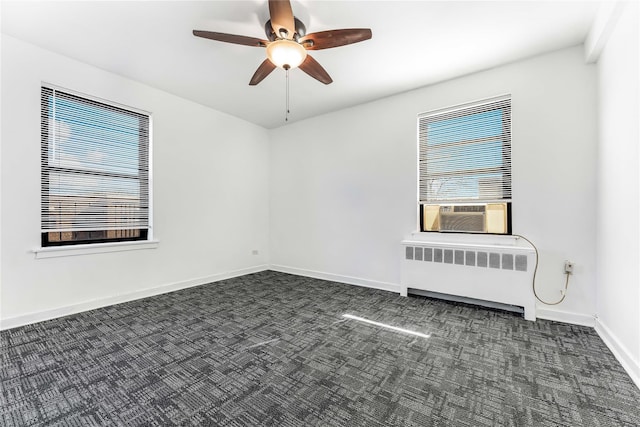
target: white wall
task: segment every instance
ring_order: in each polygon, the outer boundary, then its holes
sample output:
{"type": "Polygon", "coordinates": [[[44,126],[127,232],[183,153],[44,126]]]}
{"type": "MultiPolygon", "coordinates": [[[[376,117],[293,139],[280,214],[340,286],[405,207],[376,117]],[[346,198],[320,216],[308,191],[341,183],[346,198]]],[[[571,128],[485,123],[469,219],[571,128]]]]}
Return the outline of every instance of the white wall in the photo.
{"type": "Polygon", "coordinates": [[[581,46],[559,51],[278,128],[270,132],[270,261],[274,268],[394,290],[399,290],[401,240],[417,228],[416,117],[418,113],[507,93],[512,93],[513,187],[513,231],[529,238],[538,246],[541,255],[537,286],[542,297],[551,300],[557,299],[564,284],[563,263],[565,259],[573,260],[575,267],[567,298],[561,305],[550,307],[541,306],[537,315],[593,325],[595,310],[595,212],[597,127],[595,66],[584,64],[581,46]]]}
{"type": "Polygon", "coordinates": [[[640,387],[640,173],[639,129],[640,113],[640,85],[638,12],[638,4],[634,2],[626,5],[597,63],[599,115],[598,184],[597,264],[597,307],[598,323],[596,327],[640,387]]]}
{"type": "Polygon", "coordinates": [[[1,187],[2,219],[0,313],[3,328],[81,309],[155,292],[153,288],[171,285],[178,287],[263,268],[267,262],[268,234],[268,133],[263,128],[146,86],[2,35],[2,83],[1,136],[2,140],[1,187]],[[154,249],[43,259],[36,259],[30,251],[40,245],[40,88],[42,81],[151,112],[153,116],[153,165],[154,235],[161,243],[154,249]],[[259,255],[252,255],[252,249],[258,249],[259,255]]]}

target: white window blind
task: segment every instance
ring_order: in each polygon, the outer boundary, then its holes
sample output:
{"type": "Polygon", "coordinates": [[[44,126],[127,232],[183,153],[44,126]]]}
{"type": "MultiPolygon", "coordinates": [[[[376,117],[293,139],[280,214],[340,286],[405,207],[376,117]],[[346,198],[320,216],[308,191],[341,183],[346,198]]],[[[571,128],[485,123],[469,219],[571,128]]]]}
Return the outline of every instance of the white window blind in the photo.
{"type": "Polygon", "coordinates": [[[61,233],[51,241],[88,241],[137,240],[146,237],[149,224],[149,116],[144,114],[47,87],[41,89],[41,225],[44,245],[45,235],[54,236],[53,232],[61,233]]]}
{"type": "Polygon", "coordinates": [[[423,114],[418,117],[419,149],[420,203],[425,204],[460,202],[511,202],[511,100],[510,95],[474,103],[423,114]]]}

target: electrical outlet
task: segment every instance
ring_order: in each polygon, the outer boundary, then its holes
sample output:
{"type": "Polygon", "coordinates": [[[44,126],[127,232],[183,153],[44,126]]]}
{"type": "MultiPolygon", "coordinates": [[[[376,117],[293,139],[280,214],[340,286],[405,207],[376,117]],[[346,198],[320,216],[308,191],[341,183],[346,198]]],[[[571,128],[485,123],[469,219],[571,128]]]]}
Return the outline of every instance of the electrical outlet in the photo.
{"type": "Polygon", "coordinates": [[[564,266],[564,270],[565,274],[573,274],[574,268],[574,264],[570,261],[565,261],[564,266]]]}

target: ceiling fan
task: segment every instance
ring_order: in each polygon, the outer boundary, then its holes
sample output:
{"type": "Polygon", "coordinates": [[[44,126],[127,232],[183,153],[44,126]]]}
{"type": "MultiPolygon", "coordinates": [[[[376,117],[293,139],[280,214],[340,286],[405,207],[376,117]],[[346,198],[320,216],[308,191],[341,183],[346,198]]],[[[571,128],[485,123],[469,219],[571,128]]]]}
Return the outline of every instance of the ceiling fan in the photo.
{"type": "Polygon", "coordinates": [[[257,85],[277,67],[287,70],[298,67],[313,78],[325,84],[330,84],[333,80],[327,72],[307,51],[332,48],[351,44],[370,39],[372,35],[371,30],[362,28],[330,30],[307,34],[305,25],[294,16],[289,0],[268,0],[270,19],[265,24],[266,40],[252,37],[200,30],[192,30],[195,36],[223,42],[258,47],[266,48],[267,57],[258,68],[251,79],[248,85],[257,85]]]}

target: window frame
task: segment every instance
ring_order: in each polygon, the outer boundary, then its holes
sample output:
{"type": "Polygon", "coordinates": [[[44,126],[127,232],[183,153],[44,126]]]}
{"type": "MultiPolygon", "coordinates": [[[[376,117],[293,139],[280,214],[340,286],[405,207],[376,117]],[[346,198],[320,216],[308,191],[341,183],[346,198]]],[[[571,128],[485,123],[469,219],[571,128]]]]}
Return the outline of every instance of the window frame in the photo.
{"type": "MultiPolygon", "coordinates": [[[[506,94],[444,108],[429,111],[418,115],[417,124],[417,163],[418,187],[417,196],[419,231],[427,233],[446,233],[500,235],[512,235],[512,138],[512,110],[512,94],[506,94]],[[462,177],[479,173],[496,171],[501,173],[501,183],[496,187],[502,189],[503,198],[483,198],[471,199],[467,198],[423,200],[423,182],[427,182],[428,175],[426,171],[427,164],[428,140],[427,136],[423,136],[423,127],[427,127],[429,122],[437,123],[439,121],[451,120],[495,110],[502,110],[502,131],[496,138],[502,139],[502,161],[500,166],[488,169],[468,169],[463,172],[457,171],[452,172],[448,175],[462,177]],[[505,232],[497,233],[485,231],[439,230],[425,230],[424,206],[442,206],[487,205],[496,203],[505,204],[505,215],[506,227],[505,232]],[[494,107],[480,110],[483,106],[494,107]],[[434,118],[440,117],[440,120],[428,120],[434,118]],[[423,161],[425,170],[423,174],[423,161]]],[[[442,145],[472,146],[480,143],[484,140],[495,140],[496,136],[487,136],[489,137],[471,138],[460,141],[446,143],[442,145]]],[[[443,176],[448,174],[443,172],[443,176]]],[[[428,193],[424,189],[424,194],[428,193]]]]}
{"type": "Polygon", "coordinates": [[[151,171],[152,125],[152,117],[150,113],[142,110],[47,83],[42,83],[40,92],[41,110],[41,136],[40,140],[41,166],[40,173],[41,195],[40,217],[41,221],[40,240],[41,250],[103,246],[114,246],[125,244],[153,242],[152,231],[152,175],[151,171]],[[50,120],[55,120],[55,114],[51,115],[45,103],[45,97],[58,94],[70,100],[109,111],[113,111],[138,119],[138,175],[105,171],[100,169],[75,168],[67,166],[61,166],[51,165],[49,156],[50,142],[49,134],[50,126],[50,120]],[[64,173],[79,176],[101,176],[115,178],[136,179],[140,188],[140,195],[137,200],[140,204],[140,208],[146,210],[146,217],[143,222],[147,227],[92,230],[83,229],[59,231],[45,227],[46,218],[45,207],[49,205],[51,195],[49,187],[51,175],[57,173],[64,173]],[[62,233],[69,232],[73,233],[73,238],[66,240],[51,240],[50,233],[62,233]],[[110,230],[122,234],[131,234],[121,232],[130,230],[138,234],[133,236],[121,235],[117,237],[107,237],[110,230]],[[91,233],[101,233],[102,237],[90,238],[91,233]],[[89,234],[88,238],[76,237],[81,233],[89,234]]]}

